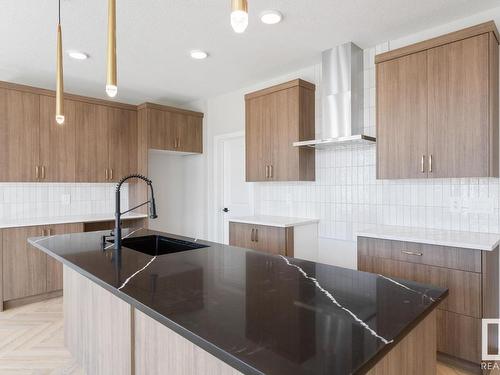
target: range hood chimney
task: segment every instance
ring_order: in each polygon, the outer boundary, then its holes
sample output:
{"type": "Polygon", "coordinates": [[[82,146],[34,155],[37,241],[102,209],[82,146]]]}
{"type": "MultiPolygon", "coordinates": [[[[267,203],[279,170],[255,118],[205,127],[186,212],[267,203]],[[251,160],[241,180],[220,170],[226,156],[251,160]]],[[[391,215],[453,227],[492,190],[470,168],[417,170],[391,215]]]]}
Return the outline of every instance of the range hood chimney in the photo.
{"type": "Polygon", "coordinates": [[[293,142],[294,146],[324,147],[344,145],[348,143],[375,143],[375,138],[363,134],[364,127],[363,114],[364,97],[363,70],[363,50],[353,43],[349,42],[322,52],[322,114],[321,139],[293,142]]]}

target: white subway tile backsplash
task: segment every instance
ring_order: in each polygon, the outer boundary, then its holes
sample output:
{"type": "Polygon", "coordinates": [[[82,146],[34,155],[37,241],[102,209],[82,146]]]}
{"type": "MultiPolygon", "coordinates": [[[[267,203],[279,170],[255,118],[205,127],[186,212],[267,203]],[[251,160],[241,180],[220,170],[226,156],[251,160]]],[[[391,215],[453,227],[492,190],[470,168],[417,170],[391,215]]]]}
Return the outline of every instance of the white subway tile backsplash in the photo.
{"type": "MultiPolygon", "coordinates": [[[[376,180],[376,145],[360,145],[337,149],[316,150],[316,182],[255,183],[255,209],[257,214],[299,216],[320,218],[319,233],[321,237],[348,240],[355,240],[356,229],[372,224],[381,224],[411,226],[452,230],[500,233],[500,188],[499,179],[493,178],[427,179],[405,180],[376,180]]],[[[373,48],[363,50],[364,70],[364,128],[366,134],[376,136],[376,114],[375,101],[376,89],[374,59],[374,54],[389,51],[389,43],[383,43],[373,48]]],[[[319,130],[321,118],[317,115],[316,122],[319,130]]],[[[322,100],[318,92],[317,101],[322,100]]],[[[6,201],[8,193],[3,194],[6,201]]]]}
{"type": "MultiPolygon", "coordinates": [[[[21,219],[47,217],[56,217],[77,215],[110,214],[114,213],[114,194],[115,184],[65,183],[0,183],[0,219],[21,219]]],[[[123,209],[128,208],[128,185],[124,183],[122,187],[121,204],[123,209]]]]}

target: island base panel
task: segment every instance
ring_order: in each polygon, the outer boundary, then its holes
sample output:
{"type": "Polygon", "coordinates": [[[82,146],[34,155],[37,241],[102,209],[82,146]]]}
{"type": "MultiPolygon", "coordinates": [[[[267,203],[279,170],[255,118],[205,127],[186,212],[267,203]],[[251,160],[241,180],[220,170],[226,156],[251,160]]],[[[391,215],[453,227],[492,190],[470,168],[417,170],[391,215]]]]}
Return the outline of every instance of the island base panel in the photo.
{"type": "Polygon", "coordinates": [[[124,375],[131,374],[132,360],[132,307],[127,303],[72,269],[65,265],[63,269],[64,287],[64,295],[63,299],[65,344],[78,363],[88,374],[103,375],[124,375]]]}
{"type": "Polygon", "coordinates": [[[136,309],[134,314],[135,328],[135,374],[165,374],[188,375],[204,374],[205,375],[243,375],[243,374],[165,326],[159,323],[140,311],[136,309]]]}
{"type": "Polygon", "coordinates": [[[429,314],[404,338],[394,347],[372,368],[366,373],[369,375],[399,375],[403,374],[408,375],[436,374],[436,312],[435,310],[429,314]]]}

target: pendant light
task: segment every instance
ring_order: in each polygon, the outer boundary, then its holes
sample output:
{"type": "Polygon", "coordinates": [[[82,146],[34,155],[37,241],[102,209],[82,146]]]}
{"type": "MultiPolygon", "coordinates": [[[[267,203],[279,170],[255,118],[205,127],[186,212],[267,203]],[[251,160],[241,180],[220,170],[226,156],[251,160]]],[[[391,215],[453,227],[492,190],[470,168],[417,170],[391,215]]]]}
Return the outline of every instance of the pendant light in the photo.
{"type": "Polygon", "coordinates": [[[232,0],[231,25],[233,29],[236,33],[243,33],[246,29],[248,25],[248,5],[247,0],[232,0]]]}
{"type": "Polygon", "coordinates": [[[63,71],[63,65],[62,42],[61,17],[60,0],[59,0],[58,5],[58,15],[57,38],[56,67],[56,106],[55,117],[56,121],[59,125],[63,124],[65,120],[64,111],[64,94],[63,71]]]}
{"type": "Polygon", "coordinates": [[[108,39],[107,62],[107,73],[106,92],[109,97],[115,97],[117,94],[117,75],[116,52],[116,0],[108,0],[108,39]]]}

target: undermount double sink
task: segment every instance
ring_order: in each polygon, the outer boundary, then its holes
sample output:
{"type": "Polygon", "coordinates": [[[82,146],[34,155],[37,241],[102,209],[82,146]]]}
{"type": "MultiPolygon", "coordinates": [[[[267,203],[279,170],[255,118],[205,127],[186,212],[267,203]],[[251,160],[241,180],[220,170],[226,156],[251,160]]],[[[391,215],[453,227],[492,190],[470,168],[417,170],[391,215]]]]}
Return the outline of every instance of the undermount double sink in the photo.
{"type": "MultiPolygon", "coordinates": [[[[177,239],[158,235],[148,235],[146,236],[142,236],[126,238],[122,239],[122,246],[146,254],[154,256],[162,255],[197,249],[208,247],[207,245],[177,239]]],[[[112,240],[108,241],[112,243],[112,240]]]]}

